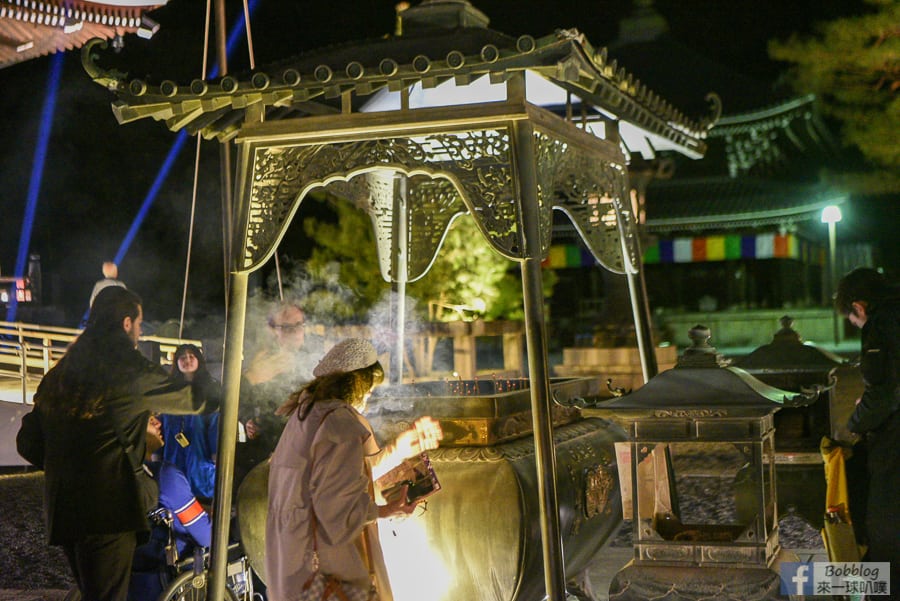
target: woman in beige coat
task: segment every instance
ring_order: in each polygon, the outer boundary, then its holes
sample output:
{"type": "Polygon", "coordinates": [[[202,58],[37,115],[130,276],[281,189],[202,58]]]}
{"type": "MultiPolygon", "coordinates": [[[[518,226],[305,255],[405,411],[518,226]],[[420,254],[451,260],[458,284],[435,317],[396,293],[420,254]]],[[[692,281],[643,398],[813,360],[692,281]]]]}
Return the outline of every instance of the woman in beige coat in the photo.
{"type": "Polygon", "coordinates": [[[312,592],[325,576],[336,578],[348,599],[368,599],[372,586],[369,570],[357,547],[357,541],[366,525],[375,519],[410,514],[416,503],[407,503],[405,493],[384,505],[377,505],[370,495],[372,467],[379,463],[392,463],[437,447],[441,436],[439,423],[424,417],[414,427],[399,436],[395,444],[383,450],[379,449],[368,421],[361,415],[372,389],[384,380],[384,372],[372,343],[361,339],[349,339],[335,345],[314,370],[315,380],[291,395],[279,412],[288,416],[287,424],[271,459],[268,489],[268,512],[266,528],[266,575],[269,601],[302,601],[321,598],[321,592],[312,592]]]}

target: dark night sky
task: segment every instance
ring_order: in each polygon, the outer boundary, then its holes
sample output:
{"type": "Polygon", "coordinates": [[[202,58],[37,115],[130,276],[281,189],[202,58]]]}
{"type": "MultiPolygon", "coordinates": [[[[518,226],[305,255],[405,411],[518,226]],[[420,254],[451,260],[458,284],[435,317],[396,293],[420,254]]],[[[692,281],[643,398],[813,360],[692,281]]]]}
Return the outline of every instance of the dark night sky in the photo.
{"type": "MultiPolygon", "coordinates": [[[[79,318],[103,260],[114,255],[176,136],[159,123],[142,121],[119,127],[109,108],[111,95],[87,79],[77,52],[66,53],[30,251],[41,254],[45,280],[54,280],[57,299],[66,308],[68,325],[79,318]]],[[[783,67],[766,59],[766,41],[795,31],[808,32],[815,21],[852,13],[860,4],[843,0],[657,0],[654,5],[667,19],[673,36],[695,51],[720,62],[729,69],[768,85],[783,67]]],[[[181,302],[195,145],[190,141],[179,157],[120,269],[122,279],[144,296],[148,320],[177,317],[181,302]]],[[[50,60],[46,57],[0,70],[0,264],[0,272],[7,276],[13,271],[50,60]]],[[[391,32],[394,22],[393,0],[339,0],[317,3],[282,0],[260,0],[251,26],[257,66],[337,42],[375,37],[391,32]]],[[[631,12],[631,2],[568,0],[538,1],[475,0],[474,4],[491,18],[490,28],[515,36],[527,33],[539,38],[558,28],[578,28],[596,48],[610,44],[617,34],[619,20],[631,12]]],[[[170,5],[152,14],[162,27],[151,41],[128,35],[125,50],[114,60],[134,75],[185,81],[199,76],[205,3],[194,0],[170,0],[170,5]]],[[[222,304],[221,214],[218,205],[218,152],[216,143],[206,142],[202,146],[201,174],[188,314],[219,309],[222,304]]],[[[229,66],[232,73],[247,69],[246,47],[236,50],[229,66]]],[[[242,4],[228,0],[230,25],[242,4]]],[[[860,221],[858,235],[872,235],[860,221]]],[[[637,74],[653,90],[653,82],[645,75],[637,74]]],[[[695,96],[702,99],[709,89],[698,89],[695,96]]]]}

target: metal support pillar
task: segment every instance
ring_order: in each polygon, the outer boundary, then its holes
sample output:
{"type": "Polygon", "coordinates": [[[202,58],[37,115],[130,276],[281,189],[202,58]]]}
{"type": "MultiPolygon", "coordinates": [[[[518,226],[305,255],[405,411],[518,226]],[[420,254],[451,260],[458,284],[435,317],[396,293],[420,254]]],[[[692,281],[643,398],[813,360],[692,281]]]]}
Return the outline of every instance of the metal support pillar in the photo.
{"type": "Polygon", "coordinates": [[[626,272],[629,291],[643,376],[645,383],[658,374],[659,369],[652,335],[651,318],[644,277],[642,263],[638,263],[636,267],[636,273],[626,272]]]}
{"type": "Polygon", "coordinates": [[[530,388],[541,527],[545,582],[548,601],[566,601],[565,574],[562,541],[560,533],[555,454],[550,406],[551,398],[543,304],[539,199],[535,166],[534,137],[533,127],[529,123],[517,122],[514,126],[513,146],[517,168],[520,214],[526,248],[521,266],[530,388]]]}
{"type": "Polygon", "coordinates": [[[231,514],[232,488],[234,473],[235,450],[237,439],[239,398],[249,273],[245,272],[231,272],[229,291],[229,311],[227,323],[227,337],[224,356],[224,371],[223,382],[224,396],[220,411],[218,453],[217,457],[212,541],[210,562],[209,599],[225,599],[227,552],[231,514]]]}
{"type": "MultiPolygon", "coordinates": [[[[224,142],[220,147],[220,170],[223,216],[223,250],[226,266],[225,290],[226,308],[226,341],[223,364],[223,397],[220,409],[219,439],[217,457],[212,540],[210,559],[210,579],[208,585],[208,599],[225,599],[228,544],[237,429],[243,342],[246,312],[248,273],[233,271],[227,276],[232,255],[233,233],[233,204],[231,170],[231,151],[230,142],[224,142]]],[[[225,9],[224,0],[215,0],[214,6],[215,12],[216,53],[221,77],[228,73],[225,9]]]]}
{"type": "Polygon", "coordinates": [[[402,173],[395,173],[394,179],[393,198],[394,205],[393,214],[393,234],[391,239],[392,261],[392,275],[394,298],[394,312],[396,341],[390,373],[390,384],[402,384],[404,355],[406,300],[406,288],[408,276],[408,176],[402,173]]]}
{"type": "MultiPolygon", "coordinates": [[[[622,219],[621,210],[618,205],[615,210],[622,249],[623,263],[625,267],[627,280],[644,383],[657,375],[659,371],[652,334],[652,323],[643,270],[642,249],[637,231],[629,232],[626,221],[622,219]],[[630,265],[629,238],[634,245],[637,265],[630,265]]],[[[633,193],[638,195],[640,199],[644,198],[647,181],[643,178],[636,178],[636,186],[633,193]]],[[[631,221],[636,231],[638,219],[638,197],[632,201],[631,221]]]]}
{"type": "MultiPolygon", "coordinates": [[[[220,178],[222,205],[223,249],[225,288],[226,316],[230,297],[229,289],[230,281],[228,275],[231,256],[231,246],[233,239],[233,224],[232,219],[233,211],[231,141],[225,141],[220,144],[220,178]]],[[[214,7],[216,59],[219,65],[219,77],[228,75],[227,36],[225,5],[225,0],[215,0],[214,7]]]]}

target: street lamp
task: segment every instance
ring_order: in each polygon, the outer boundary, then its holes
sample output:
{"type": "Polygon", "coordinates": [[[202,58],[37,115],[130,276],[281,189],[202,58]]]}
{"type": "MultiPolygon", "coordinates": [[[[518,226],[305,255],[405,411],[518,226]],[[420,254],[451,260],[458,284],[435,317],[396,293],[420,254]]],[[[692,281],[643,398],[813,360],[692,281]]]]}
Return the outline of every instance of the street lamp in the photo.
{"type": "MultiPolygon", "coordinates": [[[[821,218],[821,222],[827,224],[828,228],[829,255],[828,266],[828,294],[826,304],[827,306],[832,299],[836,288],[836,225],[842,218],[842,214],[840,208],[835,205],[828,205],[822,211],[821,218]]],[[[833,331],[835,347],[839,342],[839,320],[837,314],[833,311],[833,331]]]]}

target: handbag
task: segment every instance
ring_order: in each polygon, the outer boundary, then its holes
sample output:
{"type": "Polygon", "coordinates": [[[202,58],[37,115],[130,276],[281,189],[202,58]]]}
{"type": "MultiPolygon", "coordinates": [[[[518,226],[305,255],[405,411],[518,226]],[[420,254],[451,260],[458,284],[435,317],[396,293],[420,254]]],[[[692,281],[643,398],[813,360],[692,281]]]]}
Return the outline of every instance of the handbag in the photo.
{"type": "Polygon", "coordinates": [[[341,581],[332,575],[326,574],[320,570],[317,546],[317,519],[314,510],[311,506],[311,525],[313,546],[312,551],[312,563],[314,572],[301,587],[300,601],[378,601],[378,596],[373,586],[366,590],[341,581]]]}
{"type": "Polygon", "coordinates": [[[299,599],[301,601],[378,601],[372,592],[342,582],[336,578],[321,571],[317,570],[303,585],[299,599]]]}

